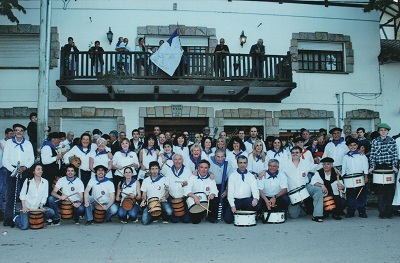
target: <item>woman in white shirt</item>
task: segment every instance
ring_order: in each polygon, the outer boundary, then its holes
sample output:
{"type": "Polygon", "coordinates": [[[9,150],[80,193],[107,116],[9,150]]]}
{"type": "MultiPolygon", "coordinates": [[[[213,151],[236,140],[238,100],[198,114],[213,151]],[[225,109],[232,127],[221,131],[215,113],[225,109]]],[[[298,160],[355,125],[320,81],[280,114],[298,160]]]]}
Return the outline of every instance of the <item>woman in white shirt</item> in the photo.
{"type": "Polygon", "coordinates": [[[124,171],[126,167],[133,167],[133,176],[137,175],[136,170],[139,166],[139,161],[136,153],[130,149],[130,142],[128,138],[125,138],[121,140],[121,150],[116,152],[113,157],[113,169],[116,169],[114,175],[114,181],[118,186],[118,183],[122,181],[124,178],[124,171]]]}

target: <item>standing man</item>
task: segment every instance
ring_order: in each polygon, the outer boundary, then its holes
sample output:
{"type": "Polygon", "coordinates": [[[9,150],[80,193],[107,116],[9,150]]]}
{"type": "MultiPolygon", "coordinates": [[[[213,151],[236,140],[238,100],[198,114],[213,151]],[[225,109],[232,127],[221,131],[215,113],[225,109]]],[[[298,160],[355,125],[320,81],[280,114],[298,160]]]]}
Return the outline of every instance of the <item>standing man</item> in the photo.
{"type": "Polygon", "coordinates": [[[138,154],[141,148],[139,137],[139,133],[138,129],[134,129],[133,131],[132,129],[132,139],[130,139],[130,147],[129,147],[131,151],[133,151],[137,154],[138,154]]]}
{"type": "MultiPolygon", "coordinates": [[[[388,134],[391,128],[388,124],[384,123],[380,123],[377,128],[380,136],[373,140],[371,144],[370,162],[370,166],[369,173],[373,173],[374,170],[393,170],[395,177],[398,172],[398,154],[396,142],[391,138],[388,134]]],[[[378,194],[378,202],[379,216],[381,219],[393,217],[392,203],[394,196],[394,188],[395,184],[391,184],[381,185],[377,184],[376,187],[378,194]]]]}
{"type": "Polygon", "coordinates": [[[34,158],[32,144],[23,137],[26,129],[24,125],[18,124],[14,124],[13,127],[15,136],[10,139],[6,141],[4,148],[3,165],[7,169],[6,180],[6,206],[4,216],[4,220],[3,225],[8,226],[12,225],[12,220],[15,215],[14,213],[15,197],[19,193],[16,193],[16,186],[18,179],[22,178],[23,182],[28,176],[28,170],[34,163],[34,158]]]}
{"type": "Polygon", "coordinates": [[[139,138],[140,144],[139,142],[140,147],[143,145],[145,136],[145,129],[143,127],[139,127],[138,130],[139,134],[139,138]]]}
{"type": "Polygon", "coordinates": [[[245,143],[245,133],[244,129],[240,129],[238,132],[238,137],[243,141],[241,142],[245,143]]]}
{"type": "Polygon", "coordinates": [[[342,166],[343,158],[346,154],[348,152],[348,148],[344,139],[341,135],[342,129],[337,127],[335,127],[329,131],[333,138],[332,139],[326,146],[324,151],[323,158],[328,157],[330,157],[334,159],[334,167],[340,171],[342,170],[342,166]]]}
{"type": "Polygon", "coordinates": [[[0,141],[0,220],[2,220],[4,215],[4,213],[3,198],[5,193],[6,187],[6,180],[7,170],[3,165],[2,161],[4,153],[4,148],[6,141],[7,141],[13,137],[14,133],[12,129],[8,127],[5,131],[5,138],[1,140],[0,141]]]}
{"type": "Polygon", "coordinates": [[[73,145],[74,133],[71,131],[70,130],[67,134],[67,137],[66,138],[68,141],[69,148],[72,149],[73,145]]]}
{"type": "Polygon", "coordinates": [[[122,43],[119,44],[121,45],[116,46],[115,50],[119,53],[117,57],[117,74],[124,74],[129,75],[131,74],[130,70],[130,66],[131,54],[130,55],[131,49],[128,45],[128,41],[129,42],[128,38],[124,38],[122,43]]]}
{"type": "Polygon", "coordinates": [[[79,224],[79,217],[84,215],[85,211],[85,208],[83,204],[83,200],[84,186],[82,181],[76,175],[75,168],[72,164],[68,164],[66,168],[66,175],[58,180],[48,199],[49,207],[55,211],[55,220],[59,219],[59,205],[62,202],[56,203],[56,199],[72,201],[73,209],[73,219],[75,224],[79,224]],[[60,190],[62,191],[61,195],[58,194],[60,190]]]}
{"type": "Polygon", "coordinates": [[[216,54],[215,57],[215,69],[216,77],[225,77],[225,62],[226,54],[231,53],[229,52],[229,48],[226,44],[225,46],[225,42],[224,38],[221,38],[220,40],[220,44],[216,46],[214,53],[216,54]]]}
{"type": "Polygon", "coordinates": [[[84,197],[86,210],[86,221],[85,225],[93,225],[93,209],[96,205],[100,205],[106,212],[105,218],[106,222],[111,222],[111,217],[118,212],[118,208],[115,203],[115,190],[114,185],[111,180],[105,177],[106,172],[108,168],[102,165],[99,165],[94,168],[96,174],[95,178],[90,179],[84,193],[84,197]],[[91,191],[91,197],[89,194],[91,191]]]}
{"type": "Polygon", "coordinates": [[[55,179],[56,175],[60,177],[60,173],[61,161],[63,154],[59,151],[58,146],[60,142],[60,136],[58,132],[53,132],[48,135],[48,140],[44,141],[43,146],[41,150],[41,161],[43,165],[43,178],[49,182],[49,195],[52,191],[52,183],[55,179]]]}
{"type": "Polygon", "coordinates": [[[69,76],[74,76],[77,69],[78,61],[78,56],[77,52],[79,52],[79,50],[76,46],[72,37],[68,37],[68,42],[64,47],[64,56],[66,75],[69,76]]]}
{"type": "Polygon", "coordinates": [[[252,61],[253,69],[252,67],[253,73],[253,77],[259,78],[263,78],[263,67],[264,63],[265,47],[263,44],[263,39],[259,39],[257,43],[252,46],[250,50],[250,54],[252,55],[252,61]]]}
{"type": "Polygon", "coordinates": [[[364,153],[368,158],[370,155],[371,145],[370,141],[366,138],[365,137],[365,129],[363,127],[359,127],[357,130],[358,140],[359,141],[358,144],[360,147],[363,146],[364,146],[364,153]]]}
{"type": "Polygon", "coordinates": [[[224,218],[225,222],[229,224],[233,223],[234,219],[234,213],[238,210],[258,211],[260,206],[259,200],[260,196],[259,189],[258,191],[257,181],[252,173],[247,170],[247,165],[248,161],[246,157],[242,155],[237,158],[238,169],[231,174],[230,174],[228,182],[228,201],[231,208],[226,210],[224,218]]]}
{"type": "Polygon", "coordinates": [[[104,63],[103,56],[104,50],[100,45],[100,41],[95,41],[95,46],[91,47],[89,50],[89,54],[91,59],[92,65],[92,67],[96,76],[103,74],[103,67],[104,63]]]}
{"type": "Polygon", "coordinates": [[[202,133],[203,133],[203,137],[210,137],[210,128],[207,126],[203,128],[202,133]]]}
{"type": "Polygon", "coordinates": [[[266,149],[265,144],[263,141],[258,138],[258,132],[256,127],[254,125],[250,130],[250,138],[244,143],[246,148],[246,152],[251,153],[253,150],[253,146],[255,141],[261,141],[263,146],[264,151],[266,149]]]}
{"type": "Polygon", "coordinates": [[[117,151],[121,150],[121,149],[118,138],[119,136],[117,131],[115,130],[114,130],[109,133],[110,138],[110,142],[111,146],[110,145],[111,151],[111,153],[114,155],[117,151]]]}

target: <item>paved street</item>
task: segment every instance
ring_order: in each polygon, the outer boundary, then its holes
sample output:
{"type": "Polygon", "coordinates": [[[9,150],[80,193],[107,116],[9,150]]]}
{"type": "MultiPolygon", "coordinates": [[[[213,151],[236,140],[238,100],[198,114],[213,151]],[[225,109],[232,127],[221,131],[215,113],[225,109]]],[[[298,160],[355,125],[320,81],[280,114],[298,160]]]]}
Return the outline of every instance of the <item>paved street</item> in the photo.
{"type": "Polygon", "coordinates": [[[330,218],[321,223],[311,221],[310,217],[287,221],[283,224],[267,225],[260,223],[253,227],[237,227],[223,223],[213,224],[204,221],[200,225],[186,224],[164,224],[160,221],[144,227],[141,223],[123,225],[117,221],[89,226],[75,225],[70,221],[63,221],[61,226],[47,228],[40,230],[21,230],[1,227],[8,233],[0,236],[0,254],[2,259],[17,262],[203,262],[341,262],[398,262],[400,254],[398,247],[400,231],[400,218],[386,219],[379,219],[376,208],[367,209],[369,219],[362,219],[358,217],[336,221],[330,218]]]}

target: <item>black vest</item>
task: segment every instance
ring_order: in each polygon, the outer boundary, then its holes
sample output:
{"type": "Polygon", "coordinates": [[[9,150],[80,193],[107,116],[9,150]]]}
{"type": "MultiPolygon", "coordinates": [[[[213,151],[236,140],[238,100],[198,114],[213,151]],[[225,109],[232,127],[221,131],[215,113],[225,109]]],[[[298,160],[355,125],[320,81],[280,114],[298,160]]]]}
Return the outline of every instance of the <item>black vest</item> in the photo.
{"type": "MultiPolygon", "coordinates": [[[[59,174],[60,172],[59,167],[59,163],[58,165],[57,161],[54,161],[53,163],[45,165],[42,164],[43,168],[43,173],[46,175],[53,176],[57,175],[60,176],[59,174]]],[[[54,157],[58,154],[57,153],[54,149],[50,147],[52,152],[52,157],[54,157]]]]}
{"type": "MultiPolygon", "coordinates": [[[[334,169],[332,167],[331,172],[330,180],[329,181],[325,179],[325,173],[323,169],[319,169],[318,172],[320,176],[324,183],[324,184],[328,191],[328,196],[334,196],[331,184],[335,182],[337,182],[337,175],[334,169]]],[[[339,177],[339,181],[340,180],[343,178],[339,177]]]]}

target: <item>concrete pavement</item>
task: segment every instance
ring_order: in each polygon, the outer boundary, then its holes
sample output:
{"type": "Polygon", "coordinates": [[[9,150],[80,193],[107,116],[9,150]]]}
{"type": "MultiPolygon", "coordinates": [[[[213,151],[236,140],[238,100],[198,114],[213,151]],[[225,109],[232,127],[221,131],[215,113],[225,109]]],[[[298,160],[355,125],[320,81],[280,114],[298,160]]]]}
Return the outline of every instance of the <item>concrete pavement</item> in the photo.
{"type": "Polygon", "coordinates": [[[285,223],[272,225],[259,223],[253,227],[237,227],[223,223],[214,224],[204,221],[198,225],[188,224],[164,224],[160,221],[147,226],[137,223],[122,224],[115,218],[113,223],[106,223],[89,226],[75,225],[71,221],[63,220],[61,226],[50,227],[40,230],[22,230],[2,227],[2,232],[7,230],[7,234],[0,235],[0,253],[2,260],[17,262],[173,262],[269,262],[273,261],[290,262],[397,262],[400,256],[400,252],[398,248],[400,231],[400,216],[389,219],[379,219],[376,208],[368,208],[367,213],[370,218],[364,219],[358,217],[336,221],[330,218],[321,223],[313,222],[309,216],[299,219],[289,219],[285,223]]]}

